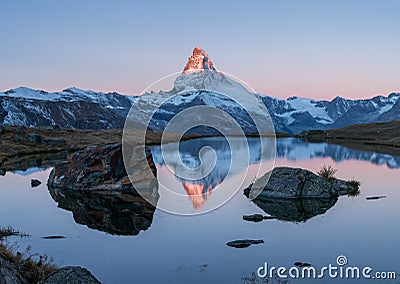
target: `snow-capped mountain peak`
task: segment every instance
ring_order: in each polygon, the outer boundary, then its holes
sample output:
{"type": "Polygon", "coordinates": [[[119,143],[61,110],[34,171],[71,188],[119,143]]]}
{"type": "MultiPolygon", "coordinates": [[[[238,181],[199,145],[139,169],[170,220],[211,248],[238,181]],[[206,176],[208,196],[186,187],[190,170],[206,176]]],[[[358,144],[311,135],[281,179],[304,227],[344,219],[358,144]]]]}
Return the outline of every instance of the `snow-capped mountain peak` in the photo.
{"type": "Polygon", "coordinates": [[[216,71],[216,70],[213,65],[212,61],[206,52],[201,48],[197,46],[196,46],[193,51],[192,55],[189,57],[186,65],[184,68],[183,73],[196,72],[200,72],[205,70],[209,70],[216,71]]]}
{"type": "Polygon", "coordinates": [[[218,72],[213,65],[212,61],[208,55],[204,50],[197,46],[194,48],[192,56],[189,59],[182,73],[176,79],[174,83],[174,87],[171,92],[174,94],[185,91],[202,90],[212,91],[231,96],[241,96],[252,93],[251,91],[230,76],[222,72],[218,72]]]}
{"type": "Polygon", "coordinates": [[[59,92],[49,92],[41,90],[36,90],[25,87],[21,87],[2,92],[0,92],[0,124],[24,126],[31,127],[56,125],[69,128],[97,129],[116,128],[121,128],[124,123],[126,115],[135,98],[115,93],[105,93],[86,90],[81,90],[77,88],[69,88],[59,92]]]}
{"type": "MultiPolygon", "coordinates": [[[[195,47],[183,71],[175,80],[173,87],[170,91],[151,92],[139,97],[126,96],[115,93],[106,93],[79,89],[74,87],[58,92],[50,92],[22,87],[0,92],[0,125],[21,125],[30,127],[56,125],[63,127],[90,129],[120,128],[124,125],[126,117],[134,102],[144,102],[144,106],[151,106],[159,109],[153,120],[152,130],[160,132],[175,114],[192,106],[203,105],[218,108],[225,111],[240,121],[240,125],[250,133],[254,132],[253,124],[248,114],[258,114],[263,113],[263,109],[267,108],[277,131],[292,133],[299,133],[305,130],[314,129],[330,129],[342,127],[354,124],[400,120],[400,93],[392,93],[388,97],[378,96],[368,99],[353,100],[337,97],[330,101],[293,97],[286,99],[280,99],[254,93],[232,76],[216,70],[208,54],[199,47],[195,47]]],[[[134,118],[140,118],[139,114],[135,113],[134,118]]]]}

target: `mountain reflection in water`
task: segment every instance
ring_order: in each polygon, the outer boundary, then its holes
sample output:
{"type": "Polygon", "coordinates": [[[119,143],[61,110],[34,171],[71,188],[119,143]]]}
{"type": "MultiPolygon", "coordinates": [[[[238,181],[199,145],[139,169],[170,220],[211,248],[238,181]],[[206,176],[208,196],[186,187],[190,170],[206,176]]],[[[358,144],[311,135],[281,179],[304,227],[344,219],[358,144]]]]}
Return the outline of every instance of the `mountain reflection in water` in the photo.
{"type": "MultiPolygon", "coordinates": [[[[175,152],[175,147],[164,147],[164,154],[168,159],[163,158],[160,146],[152,147],[153,158],[156,164],[161,167],[168,165],[172,169],[171,173],[182,185],[188,197],[192,201],[194,209],[198,209],[206,203],[208,198],[211,198],[211,194],[213,189],[225,180],[230,170],[234,173],[240,172],[250,165],[261,162],[261,145],[260,138],[253,138],[241,139],[248,142],[233,144],[232,152],[226,139],[222,137],[214,137],[212,138],[203,138],[179,142],[179,156],[175,152]],[[215,151],[216,159],[214,167],[210,173],[201,179],[186,179],[181,177],[178,173],[184,171],[179,165],[178,156],[188,168],[194,169],[200,165],[202,160],[207,163],[208,152],[215,151]],[[240,151],[245,151],[244,146],[248,144],[249,154],[249,160],[242,159],[240,164],[231,165],[232,155],[240,155],[240,151]],[[202,148],[204,150],[201,159],[199,153],[202,148]],[[167,164],[165,160],[170,161],[167,164]]],[[[374,164],[381,165],[385,164],[389,168],[400,168],[400,157],[386,154],[356,150],[337,145],[325,143],[311,143],[295,138],[280,138],[276,140],[276,154],[277,158],[285,158],[289,160],[307,160],[315,158],[324,158],[328,157],[337,162],[348,160],[359,160],[368,161],[374,164]]],[[[272,144],[268,142],[262,144],[267,146],[272,144]]]]}
{"type": "Polygon", "coordinates": [[[271,151],[268,147],[274,145],[272,139],[267,139],[261,143],[259,138],[235,138],[231,140],[231,146],[224,137],[215,137],[195,139],[180,142],[179,148],[169,145],[163,146],[163,154],[161,145],[151,149],[154,161],[159,167],[168,166],[176,179],[180,182],[188,197],[191,201],[194,209],[200,209],[212,195],[212,191],[223,182],[228,177],[236,174],[246,169],[252,164],[260,163],[263,157],[268,156],[272,156],[271,151]],[[184,178],[190,176],[192,170],[201,171],[202,178],[184,178]],[[203,168],[210,168],[212,169],[208,172],[203,168]],[[201,168],[202,162],[207,165],[201,168]],[[249,150],[247,156],[247,148],[249,150]]]}

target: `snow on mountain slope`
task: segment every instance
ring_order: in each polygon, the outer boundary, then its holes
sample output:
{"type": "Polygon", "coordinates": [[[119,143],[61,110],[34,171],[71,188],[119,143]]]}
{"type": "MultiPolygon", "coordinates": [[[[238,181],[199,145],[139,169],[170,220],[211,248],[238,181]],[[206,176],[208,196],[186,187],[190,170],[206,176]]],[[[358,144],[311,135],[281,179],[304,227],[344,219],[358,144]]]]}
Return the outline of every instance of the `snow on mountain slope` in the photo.
{"type": "MultiPolygon", "coordinates": [[[[176,78],[170,91],[153,92],[142,95],[138,101],[139,112],[131,114],[134,118],[141,120],[144,110],[157,109],[150,126],[155,130],[161,131],[174,115],[191,106],[201,105],[213,107],[223,110],[236,118],[242,127],[250,132],[255,130],[251,115],[263,114],[263,110],[266,106],[277,131],[295,133],[311,129],[332,129],[360,123],[377,122],[400,120],[400,93],[392,93],[388,97],[377,96],[370,99],[354,100],[337,97],[330,101],[293,97],[286,99],[279,99],[260,94],[255,94],[245,86],[229,76],[217,71],[207,53],[197,46],[189,58],[182,73],[176,78]]],[[[21,87],[0,93],[0,124],[12,125],[35,126],[59,125],[63,127],[104,129],[105,128],[122,128],[131,106],[139,97],[127,96],[116,93],[105,93],[71,88],[53,93],[21,87]]]]}
{"type": "Polygon", "coordinates": [[[60,94],[56,93],[49,93],[45,91],[39,90],[34,90],[29,88],[23,87],[18,87],[20,88],[12,89],[2,93],[0,91],[0,96],[5,97],[10,97],[26,99],[41,100],[51,101],[55,101],[60,98],[60,94]]]}
{"type": "Polygon", "coordinates": [[[303,98],[293,97],[286,100],[273,98],[267,96],[261,95],[260,96],[270,113],[275,125],[278,130],[280,129],[285,132],[294,133],[300,133],[301,131],[313,129],[330,129],[342,127],[354,124],[383,121],[400,120],[400,94],[393,93],[387,97],[380,96],[369,99],[354,100],[350,100],[339,97],[337,97],[331,101],[321,100],[321,101],[303,98]]]}
{"type": "MultiPolygon", "coordinates": [[[[105,93],[81,90],[74,88],[52,93],[22,87],[0,93],[0,123],[7,125],[21,125],[29,127],[58,124],[65,127],[82,128],[102,128],[122,127],[126,116],[132,104],[137,97],[126,96],[115,93],[105,93]]],[[[386,97],[380,96],[369,99],[357,100],[349,100],[338,97],[331,101],[320,101],[309,99],[293,97],[285,100],[258,94],[259,97],[268,110],[274,123],[276,130],[291,133],[298,133],[304,130],[313,129],[332,129],[358,123],[400,120],[400,93],[394,93],[386,97]]],[[[172,91],[180,90],[182,94],[174,97],[166,102],[159,112],[159,125],[165,125],[166,121],[161,120],[160,116],[171,116],[178,111],[198,103],[222,109],[234,114],[242,112],[241,108],[229,98],[220,94],[206,91],[196,92],[179,88],[181,81],[189,79],[180,76],[172,91]]],[[[232,94],[234,90],[238,96],[242,93],[232,85],[222,83],[227,77],[216,80],[205,81],[203,89],[220,89],[221,93],[232,94]]],[[[147,103],[156,105],[170,95],[169,91],[168,92],[150,93],[143,95],[142,99],[146,98],[147,103]]],[[[190,73],[185,76],[193,76],[196,85],[201,83],[201,77],[205,73],[190,73]]],[[[251,112],[257,112],[258,105],[249,107],[251,112]]],[[[242,92],[249,92],[246,88],[242,92]]]]}
{"type": "Polygon", "coordinates": [[[0,94],[0,124],[32,127],[58,125],[62,127],[74,128],[93,129],[122,128],[127,114],[135,98],[114,93],[105,93],[81,90],[76,88],[71,88],[58,92],[51,93],[39,90],[34,90],[24,87],[10,90],[0,94]]]}
{"type": "Polygon", "coordinates": [[[320,123],[325,124],[330,124],[334,122],[327,112],[325,106],[318,105],[315,101],[310,99],[304,98],[292,97],[287,100],[287,103],[290,107],[291,108],[296,110],[292,112],[288,112],[287,115],[290,115],[295,112],[307,112],[320,123]]]}

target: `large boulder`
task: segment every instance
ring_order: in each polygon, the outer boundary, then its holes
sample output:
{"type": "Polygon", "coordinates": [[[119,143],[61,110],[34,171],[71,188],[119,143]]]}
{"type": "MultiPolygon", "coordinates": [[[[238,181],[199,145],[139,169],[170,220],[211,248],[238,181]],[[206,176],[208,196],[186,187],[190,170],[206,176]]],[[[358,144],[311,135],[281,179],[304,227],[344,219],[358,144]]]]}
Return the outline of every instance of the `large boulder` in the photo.
{"type": "Polygon", "coordinates": [[[245,190],[245,194],[252,197],[259,196],[271,198],[326,198],[335,197],[353,192],[355,188],[343,180],[336,179],[330,182],[319,176],[307,170],[299,168],[281,167],[277,167],[272,170],[256,181],[245,190]]]}
{"type": "Polygon", "coordinates": [[[61,283],[82,284],[100,284],[101,282],[96,279],[86,268],[69,266],[58,269],[49,275],[39,282],[39,284],[57,284],[61,283]]]}
{"type": "Polygon", "coordinates": [[[57,164],[50,174],[48,182],[49,188],[67,189],[104,190],[134,190],[130,180],[141,181],[144,183],[143,187],[152,191],[157,186],[157,182],[155,178],[156,174],[156,168],[152,158],[151,152],[146,147],[146,160],[137,159],[131,167],[135,167],[135,175],[128,177],[123,158],[122,151],[122,147],[121,143],[116,143],[103,146],[91,146],[77,152],[72,156],[71,161],[57,164]],[[152,172],[147,171],[149,166],[152,172]]]}
{"type": "Polygon", "coordinates": [[[89,147],[72,155],[71,161],[57,164],[49,176],[48,185],[49,191],[53,199],[57,202],[59,207],[72,211],[74,219],[77,223],[86,225],[90,228],[99,230],[118,235],[134,235],[150,227],[157,202],[159,197],[158,192],[158,182],[156,178],[156,168],[151,153],[148,149],[143,149],[146,154],[145,158],[130,159],[131,163],[129,171],[132,175],[128,176],[124,163],[122,152],[122,145],[119,143],[102,146],[89,147]],[[135,186],[132,185],[131,180],[135,181],[135,186]]]}
{"type": "Polygon", "coordinates": [[[322,177],[304,169],[299,168],[277,167],[260,178],[255,181],[254,183],[244,190],[244,194],[266,213],[280,220],[295,222],[303,222],[317,215],[326,213],[330,208],[334,206],[339,196],[353,193],[359,189],[354,187],[348,182],[343,180],[335,179],[329,182],[322,177]]]}

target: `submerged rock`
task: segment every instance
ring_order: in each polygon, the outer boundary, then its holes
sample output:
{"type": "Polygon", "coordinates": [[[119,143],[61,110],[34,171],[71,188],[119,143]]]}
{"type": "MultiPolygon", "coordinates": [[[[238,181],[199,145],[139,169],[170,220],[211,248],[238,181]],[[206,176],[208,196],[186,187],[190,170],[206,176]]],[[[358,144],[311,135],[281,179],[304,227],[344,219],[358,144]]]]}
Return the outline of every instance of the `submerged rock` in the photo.
{"type": "Polygon", "coordinates": [[[310,263],[300,262],[295,262],[294,265],[298,267],[308,267],[312,265],[310,263]]]}
{"type": "Polygon", "coordinates": [[[264,240],[255,240],[245,239],[243,240],[237,240],[228,242],[227,245],[231,247],[240,248],[245,248],[251,246],[249,245],[258,244],[264,243],[264,240]]]}
{"type": "Polygon", "coordinates": [[[376,200],[384,198],[386,198],[386,196],[369,196],[371,197],[366,197],[366,200],[376,200]]]}
{"type": "Polygon", "coordinates": [[[80,267],[76,267],[70,266],[68,267],[64,267],[57,270],[53,272],[43,279],[37,284],[57,284],[61,283],[86,284],[101,284],[87,269],[80,267]]]}
{"type": "Polygon", "coordinates": [[[52,236],[46,236],[42,238],[44,239],[62,239],[67,238],[65,236],[55,235],[50,235],[52,236]]]}
{"type": "Polygon", "coordinates": [[[243,216],[243,220],[248,221],[256,222],[260,222],[264,220],[271,219],[275,219],[275,217],[269,216],[264,216],[260,214],[255,214],[251,215],[245,215],[243,216]]]}

